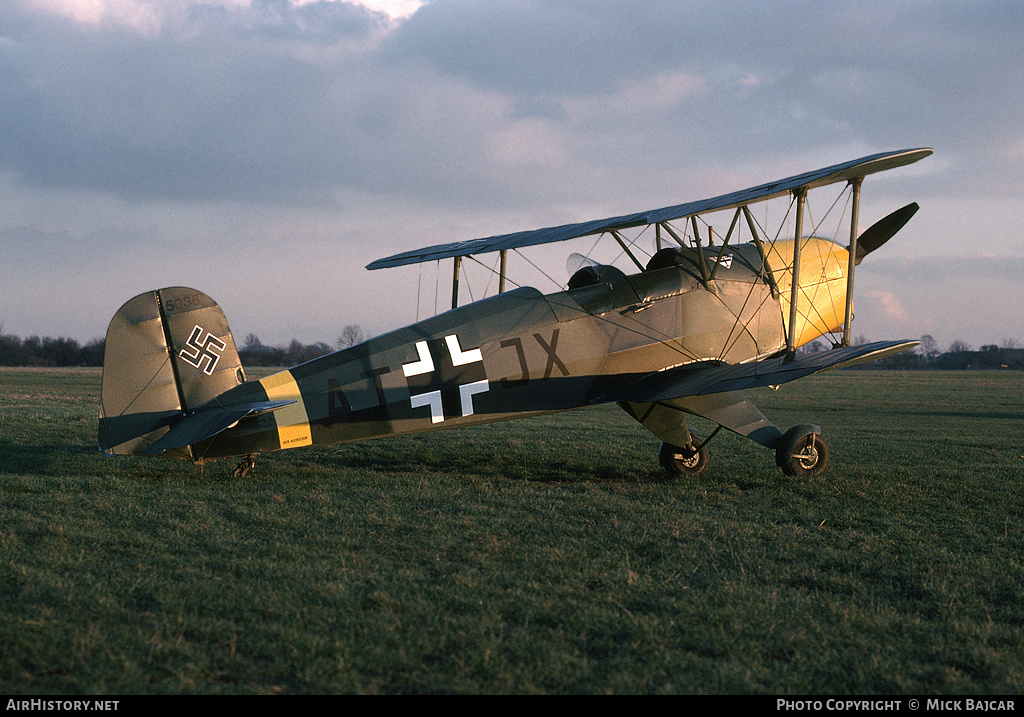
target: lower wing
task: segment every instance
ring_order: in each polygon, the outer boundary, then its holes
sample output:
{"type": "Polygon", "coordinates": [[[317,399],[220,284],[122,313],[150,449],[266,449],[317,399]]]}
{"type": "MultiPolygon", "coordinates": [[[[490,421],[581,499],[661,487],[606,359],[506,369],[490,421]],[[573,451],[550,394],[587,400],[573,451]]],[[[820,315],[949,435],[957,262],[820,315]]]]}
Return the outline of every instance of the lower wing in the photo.
{"type": "Polygon", "coordinates": [[[802,355],[789,359],[783,357],[732,365],[709,361],[693,363],[648,374],[600,398],[596,403],[623,401],[650,403],[688,396],[696,396],[782,384],[822,371],[841,368],[886,357],[916,347],[919,341],[899,341],[877,342],[802,355]]]}

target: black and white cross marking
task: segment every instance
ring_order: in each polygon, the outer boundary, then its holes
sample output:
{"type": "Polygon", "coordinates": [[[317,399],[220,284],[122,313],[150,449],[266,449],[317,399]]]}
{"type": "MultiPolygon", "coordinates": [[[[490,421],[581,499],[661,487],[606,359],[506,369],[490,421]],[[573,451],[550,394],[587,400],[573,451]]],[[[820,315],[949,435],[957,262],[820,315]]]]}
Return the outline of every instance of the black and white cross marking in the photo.
{"type": "Polygon", "coordinates": [[[412,408],[430,407],[432,424],[442,422],[446,417],[474,415],[473,395],[489,391],[489,386],[479,348],[463,351],[456,335],[449,335],[442,339],[416,342],[417,360],[402,366],[410,392],[410,404],[412,408]]]}
{"type": "Polygon", "coordinates": [[[203,371],[206,375],[212,375],[220,357],[220,352],[226,348],[226,344],[208,331],[202,339],[204,331],[200,326],[196,325],[184,347],[179,352],[179,357],[188,364],[203,371]]]}

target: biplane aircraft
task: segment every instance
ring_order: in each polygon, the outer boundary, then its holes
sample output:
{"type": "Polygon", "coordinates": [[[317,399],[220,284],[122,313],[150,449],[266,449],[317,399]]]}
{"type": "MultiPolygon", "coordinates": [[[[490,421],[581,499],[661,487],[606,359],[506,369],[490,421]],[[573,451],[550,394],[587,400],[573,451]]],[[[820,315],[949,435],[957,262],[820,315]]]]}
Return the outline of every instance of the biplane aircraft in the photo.
{"type": "Polygon", "coordinates": [[[800,424],[782,432],[742,394],[748,388],[779,385],[811,374],[884,357],[916,346],[916,341],[886,341],[856,345],[850,343],[854,270],[864,257],[890,239],[918,209],[916,203],[898,209],[859,234],[858,219],[862,182],[868,175],[917,162],[933,152],[923,148],[874,155],[707,200],[611,218],[429,247],[379,259],[368,270],[446,259],[454,260],[453,309],[259,380],[246,380],[226,318],[216,303],[201,291],[177,286],[143,293],[124,304],[111,321],[106,338],[99,448],[110,455],[156,455],[197,461],[242,456],[236,475],[247,475],[259,453],[494,422],[605,403],[616,403],[661,441],[659,462],[670,475],[700,475],[708,465],[707,443],[723,427],[774,451],[777,465],[789,475],[819,474],[829,462],[829,452],[818,425],[800,424]],[[565,288],[545,295],[531,286],[505,290],[507,251],[593,235],[608,235],[636,267],[632,273],[577,256],[565,288]],[[808,192],[840,183],[848,207],[849,244],[804,232],[808,192]],[[458,306],[459,265],[463,258],[490,252],[500,253],[498,294],[458,306]],[[757,222],[750,205],[787,198],[786,216],[774,237],[757,222]],[[639,244],[627,232],[653,228],[656,242],[649,260],[637,258],[639,244]],[[732,210],[726,235],[713,237],[706,216],[732,210]],[[808,353],[796,350],[826,334],[842,332],[831,349],[808,353]],[[699,437],[688,425],[688,416],[702,417],[717,426],[708,438],[699,437]]]}

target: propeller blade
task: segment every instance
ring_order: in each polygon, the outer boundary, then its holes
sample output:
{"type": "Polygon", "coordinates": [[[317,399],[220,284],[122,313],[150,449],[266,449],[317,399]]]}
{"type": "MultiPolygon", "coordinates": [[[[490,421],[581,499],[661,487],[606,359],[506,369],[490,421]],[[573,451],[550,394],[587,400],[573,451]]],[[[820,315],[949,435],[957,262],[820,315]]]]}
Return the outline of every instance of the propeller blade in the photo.
{"type": "Polygon", "coordinates": [[[857,241],[857,255],[855,263],[859,264],[866,255],[883,245],[902,228],[919,209],[919,205],[915,202],[893,212],[872,225],[860,235],[857,241]]]}

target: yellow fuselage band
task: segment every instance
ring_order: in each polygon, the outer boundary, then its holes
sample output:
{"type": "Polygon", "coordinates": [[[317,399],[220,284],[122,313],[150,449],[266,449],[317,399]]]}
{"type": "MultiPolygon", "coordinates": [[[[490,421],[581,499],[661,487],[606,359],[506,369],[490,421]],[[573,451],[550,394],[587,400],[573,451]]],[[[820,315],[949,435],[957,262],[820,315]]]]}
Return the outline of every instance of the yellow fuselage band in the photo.
{"type": "Polygon", "coordinates": [[[267,394],[268,400],[294,400],[294,403],[273,412],[277,428],[280,448],[285,449],[312,445],[311,431],[307,411],[297,383],[289,370],[260,379],[260,382],[267,394]]]}

